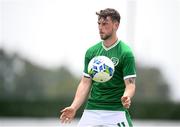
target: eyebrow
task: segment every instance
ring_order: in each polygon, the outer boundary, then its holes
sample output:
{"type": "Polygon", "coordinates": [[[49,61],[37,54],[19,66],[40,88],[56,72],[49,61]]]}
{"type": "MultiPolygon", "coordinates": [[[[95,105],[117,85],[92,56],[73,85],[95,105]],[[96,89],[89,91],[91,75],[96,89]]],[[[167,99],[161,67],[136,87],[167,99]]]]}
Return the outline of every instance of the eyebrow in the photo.
{"type": "Polygon", "coordinates": [[[103,23],[109,23],[106,21],[99,22],[101,21],[99,21],[97,22],[98,24],[103,23]]]}
{"type": "Polygon", "coordinates": [[[104,19],[103,17],[102,21],[100,18],[98,21],[98,23],[103,22],[103,23],[108,22],[110,21],[108,19],[104,19]]]}

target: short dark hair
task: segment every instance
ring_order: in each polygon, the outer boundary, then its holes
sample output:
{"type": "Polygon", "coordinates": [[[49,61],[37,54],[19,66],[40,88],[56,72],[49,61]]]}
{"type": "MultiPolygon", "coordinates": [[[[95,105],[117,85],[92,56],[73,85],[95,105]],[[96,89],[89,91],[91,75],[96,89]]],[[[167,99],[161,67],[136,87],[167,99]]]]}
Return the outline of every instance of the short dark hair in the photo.
{"type": "Polygon", "coordinates": [[[110,8],[105,8],[107,9],[101,10],[98,12],[96,12],[96,15],[98,15],[98,20],[102,18],[107,18],[108,16],[111,17],[112,21],[118,21],[120,23],[121,16],[120,15],[118,11],[114,9],[110,8]]]}

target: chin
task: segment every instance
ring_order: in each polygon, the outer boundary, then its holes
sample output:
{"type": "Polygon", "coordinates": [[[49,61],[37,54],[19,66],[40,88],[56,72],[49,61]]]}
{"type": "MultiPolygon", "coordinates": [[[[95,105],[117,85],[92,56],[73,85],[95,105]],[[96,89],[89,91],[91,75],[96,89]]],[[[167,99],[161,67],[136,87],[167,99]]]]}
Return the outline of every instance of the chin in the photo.
{"type": "Polygon", "coordinates": [[[101,37],[102,40],[107,40],[109,38],[107,37],[101,37]]]}

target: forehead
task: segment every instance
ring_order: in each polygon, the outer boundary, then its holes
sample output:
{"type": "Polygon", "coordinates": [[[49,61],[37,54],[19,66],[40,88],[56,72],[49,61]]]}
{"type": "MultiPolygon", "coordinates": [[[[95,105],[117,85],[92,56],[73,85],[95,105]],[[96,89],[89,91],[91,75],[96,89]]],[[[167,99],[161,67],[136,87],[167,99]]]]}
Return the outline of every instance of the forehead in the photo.
{"type": "Polygon", "coordinates": [[[99,23],[112,22],[111,17],[109,16],[105,17],[100,17],[98,20],[99,23]]]}

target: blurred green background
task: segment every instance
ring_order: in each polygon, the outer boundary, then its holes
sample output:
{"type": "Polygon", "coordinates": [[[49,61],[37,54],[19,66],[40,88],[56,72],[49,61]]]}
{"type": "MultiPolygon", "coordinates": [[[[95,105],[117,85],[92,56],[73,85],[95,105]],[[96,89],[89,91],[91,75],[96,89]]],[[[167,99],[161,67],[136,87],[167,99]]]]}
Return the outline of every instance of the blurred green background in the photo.
{"type": "MultiPolygon", "coordinates": [[[[0,0],[0,126],[19,126],[16,120],[23,124],[25,123],[29,127],[34,123],[31,127],[35,127],[36,122],[47,124],[55,123],[59,126],[59,119],[60,111],[65,107],[70,105],[73,100],[77,86],[80,81],[83,66],[84,55],[87,49],[99,40],[99,33],[97,23],[97,17],[95,12],[105,8],[110,7],[117,9],[120,13],[121,17],[121,23],[117,33],[119,39],[125,41],[132,49],[136,59],[137,69],[136,92],[129,112],[136,123],[140,120],[142,126],[155,124],[155,126],[160,125],[156,120],[166,124],[180,126],[180,78],[180,56],[180,44],[180,0],[88,0],[90,1],[82,0],[0,0]],[[49,118],[57,121],[50,121],[44,122],[49,118]],[[146,122],[151,119],[153,122],[146,122]],[[44,118],[43,122],[39,120],[44,118]],[[176,119],[178,123],[174,122],[176,119]]],[[[77,113],[77,122],[84,108],[84,104],[77,113]]]]}
{"type": "MultiPolygon", "coordinates": [[[[5,49],[0,49],[0,113],[0,117],[59,117],[60,111],[62,109],[66,106],[70,105],[74,97],[75,92],[78,84],[80,80],[80,76],[75,76],[66,65],[61,66],[55,69],[49,69],[49,70],[33,64],[30,62],[22,58],[17,54],[7,54],[5,49]]],[[[136,82],[137,86],[135,97],[134,96],[132,106],[130,109],[131,116],[135,119],[166,119],[175,120],[180,119],[180,103],[173,102],[170,97],[170,90],[168,86],[167,82],[159,69],[154,67],[148,66],[143,67],[137,62],[137,73],[138,77],[136,82]]],[[[77,112],[77,118],[81,116],[84,106],[77,112]]]]}

